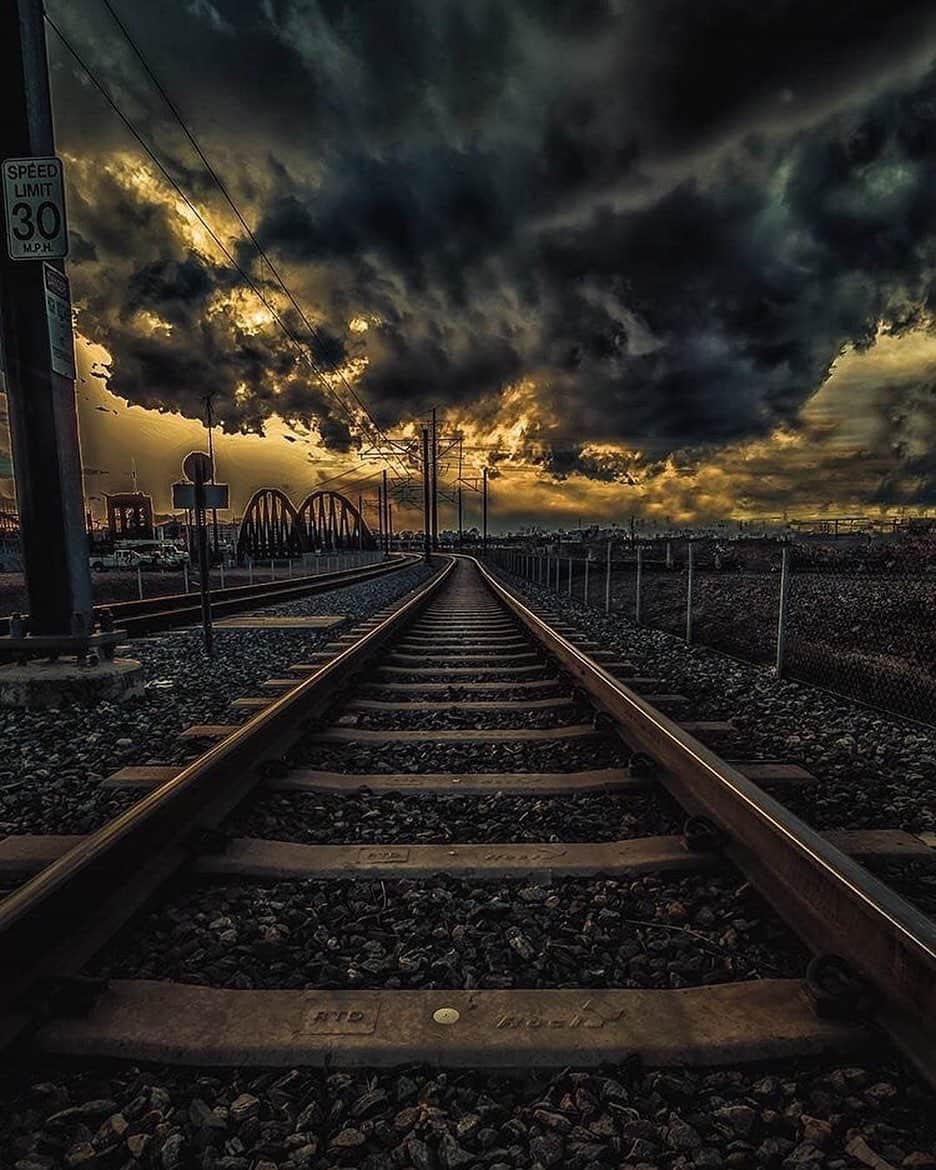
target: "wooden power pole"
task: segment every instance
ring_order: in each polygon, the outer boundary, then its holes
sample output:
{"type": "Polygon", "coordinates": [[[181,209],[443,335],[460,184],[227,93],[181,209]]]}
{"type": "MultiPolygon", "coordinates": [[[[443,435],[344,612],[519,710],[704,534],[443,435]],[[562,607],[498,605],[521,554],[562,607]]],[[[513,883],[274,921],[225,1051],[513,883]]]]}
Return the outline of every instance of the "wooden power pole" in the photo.
{"type": "Polygon", "coordinates": [[[90,634],[94,622],[76,409],[74,354],[69,291],[64,262],[66,232],[63,201],[55,194],[62,189],[61,164],[56,164],[42,0],[5,0],[0,9],[0,157],[3,161],[4,240],[0,244],[0,365],[5,373],[10,417],[15,480],[30,617],[29,633],[62,639],[61,653],[69,653],[68,639],[90,634]]]}

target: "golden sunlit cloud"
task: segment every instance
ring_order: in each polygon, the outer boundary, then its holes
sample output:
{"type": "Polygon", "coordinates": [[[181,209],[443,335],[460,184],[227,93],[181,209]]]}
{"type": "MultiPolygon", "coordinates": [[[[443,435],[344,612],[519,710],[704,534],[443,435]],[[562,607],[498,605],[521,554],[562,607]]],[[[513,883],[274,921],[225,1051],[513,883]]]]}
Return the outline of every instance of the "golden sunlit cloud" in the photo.
{"type": "MultiPolygon", "coordinates": [[[[783,499],[802,513],[866,510],[870,480],[836,475],[862,449],[881,445],[886,387],[936,376],[936,336],[922,329],[899,338],[880,330],[874,346],[865,352],[847,351],[835,362],[830,377],[806,403],[797,426],[781,427],[765,438],[646,463],[635,446],[597,440],[574,443],[574,458],[566,468],[554,453],[566,446],[562,418],[547,411],[535,376],[518,379],[495,399],[444,411],[442,432],[462,435],[462,474],[471,478],[486,464],[497,470],[491,486],[495,524],[523,523],[539,516],[553,523],[622,521],[632,514],[678,524],[731,517],[750,519],[780,511],[783,499]]],[[[97,491],[125,489],[131,457],[140,481],[165,510],[180,453],[206,442],[200,422],[128,405],[108,394],[106,384],[90,375],[92,362],[109,369],[110,354],[83,338],[78,346],[82,373],[80,412],[86,463],[102,474],[94,479],[97,491]],[[122,451],[120,468],[102,469],[96,465],[114,460],[101,449],[122,451]]],[[[342,455],[326,448],[316,433],[273,416],[265,423],[265,435],[216,435],[218,460],[232,484],[235,512],[258,486],[290,486],[300,497],[323,479],[346,472],[348,484],[370,484],[374,465],[361,462],[356,450],[342,455]]],[[[117,183],[167,210],[187,247],[218,263],[224,256],[194,214],[153,169],[131,153],[115,153],[103,162],[104,170],[117,183]]],[[[246,287],[214,292],[206,315],[229,314],[239,330],[249,336],[274,326],[272,312],[246,287]]],[[[359,351],[335,369],[314,374],[337,398],[368,369],[367,353],[359,351]]],[[[137,309],[134,320],[141,334],[172,336],[173,324],[149,309],[137,309]]],[[[903,419],[901,440],[908,449],[931,442],[930,427],[903,419]]],[[[363,338],[375,321],[361,314],[348,319],[349,332],[363,338]]],[[[400,502],[400,523],[419,526],[418,507],[400,502]]],[[[443,461],[443,482],[457,478],[459,466],[454,450],[443,461]]],[[[251,390],[242,382],[233,393],[236,406],[249,405],[251,390]]],[[[89,163],[71,159],[73,180],[80,184],[89,163]]],[[[417,437],[419,422],[407,422],[393,433],[417,437]]],[[[268,392],[277,397],[284,387],[271,375],[268,392]]],[[[284,310],[273,293],[265,292],[278,312],[284,310]]],[[[443,504],[443,523],[452,509],[443,504]]]]}

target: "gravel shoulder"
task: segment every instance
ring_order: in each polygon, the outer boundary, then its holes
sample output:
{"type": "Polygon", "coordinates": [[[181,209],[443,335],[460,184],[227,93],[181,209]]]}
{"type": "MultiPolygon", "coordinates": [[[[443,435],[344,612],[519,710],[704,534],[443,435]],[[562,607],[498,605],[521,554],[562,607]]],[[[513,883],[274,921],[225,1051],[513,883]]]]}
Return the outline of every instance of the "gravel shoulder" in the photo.
{"type": "Polygon", "coordinates": [[[642,674],[665,680],[665,690],[689,696],[693,718],[732,718],[738,731],[729,742],[717,746],[725,756],[739,751],[746,759],[778,759],[802,764],[820,780],[813,790],[797,795],[795,809],[819,829],[891,828],[913,832],[936,831],[936,731],[860,705],[805,684],[777,679],[768,669],[739,662],[704,647],[688,646],[676,636],[636,626],[621,614],[608,615],[506,574],[503,578],[533,600],[561,613],[604,647],[615,648],[642,674]]]}
{"type": "MultiPolygon", "coordinates": [[[[86,833],[96,828],[138,799],[131,793],[98,789],[99,781],[122,766],[186,758],[192,750],[177,743],[178,733],[192,723],[235,722],[247,717],[228,708],[235,697],[259,693],[259,684],[330,640],[341,627],[330,630],[270,630],[216,629],[214,659],[205,658],[200,630],[180,630],[132,642],[132,655],[144,663],[146,696],[122,705],[101,703],[91,707],[41,711],[0,710],[0,835],[23,833],[86,833]]],[[[418,565],[387,577],[269,608],[262,612],[292,616],[343,614],[348,625],[391,603],[432,575],[427,567],[418,565]]]]}

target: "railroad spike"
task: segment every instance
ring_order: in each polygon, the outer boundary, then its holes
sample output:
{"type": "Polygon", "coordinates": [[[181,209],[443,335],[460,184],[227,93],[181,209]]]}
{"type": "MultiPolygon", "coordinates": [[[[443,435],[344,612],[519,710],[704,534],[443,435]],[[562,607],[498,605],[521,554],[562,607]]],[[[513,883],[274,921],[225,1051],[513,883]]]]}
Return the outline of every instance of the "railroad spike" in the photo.
{"type": "Polygon", "coordinates": [[[806,971],[806,985],[817,1016],[823,1019],[850,1020],[867,1018],[872,1012],[877,997],[874,990],[859,972],[847,961],[839,956],[820,954],[811,958],[806,971]]]}
{"type": "Polygon", "coordinates": [[[204,826],[198,826],[192,831],[190,843],[197,854],[221,854],[226,853],[230,842],[228,834],[223,829],[204,826]]]}
{"type": "Polygon", "coordinates": [[[634,777],[652,777],[658,772],[658,763],[650,756],[640,752],[634,752],[630,757],[628,767],[630,775],[634,777]]]}
{"type": "Polygon", "coordinates": [[[31,987],[28,998],[31,1013],[36,1020],[46,1020],[58,1017],[87,1015],[110,986],[108,978],[80,975],[49,976],[31,987]]]}
{"type": "Polygon", "coordinates": [[[258,772],[261,778],[266,781],[285,778],[289,773],[291,769],[284,759],[270,759],[261,763],[258,767],[258,772]]]}
{"type": "Polygon", "coordinates": [[[691,816],[684,821],[683,834],[685,845],[689,852],[717,852],[724,848],[728,839],[724,831],[707,818],[702,816],[691,816]]]}
{"type": "Polygon", "coordinates": [[[617,724],[608,713],[601,711],[597,711],[594,716],[592,722],[593,726],[596,731],[602,731],[615,732],[617,729],[617,724]]]}

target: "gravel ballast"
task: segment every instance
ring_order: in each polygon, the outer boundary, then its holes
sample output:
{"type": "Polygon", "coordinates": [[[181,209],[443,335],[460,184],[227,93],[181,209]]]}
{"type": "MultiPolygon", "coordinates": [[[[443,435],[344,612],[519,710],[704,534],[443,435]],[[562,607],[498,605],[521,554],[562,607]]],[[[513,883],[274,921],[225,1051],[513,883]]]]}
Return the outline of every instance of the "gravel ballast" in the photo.
{"type": "MultiPolygon", "coordinates": [[[[131,654],[142,661],[147,682],[146,697],[120,705],[101,703],[91,707],[40,711],[0,710],[0,835],[19,833],[82,833],[94,830],[138,798],[134,793],[98,789],[100,780],[125,765],[181,760],[193,754],[193,745],[176,743],[179,732],[192,723],[236,723],[247,716],[229,709],[232,698],[260,694],[260,682],[282,674],[288,666],[332,639],[343,627],[328,630],[282,630],[216,629],[214,659],[205,658],[200,630],[181,630],[134,642],[131,654]]],[[[262,612],[292,616],[343,614],[350,624],[386,606],[428,578],[432,570],[420,565],[374,580],[266,609],[262,612]]]]}
{"type": "Polygon", "coordinates": [[[740,662],[703,647],[688,646],[679,638],[654,630],[636,627],[623,614],[608,615],[506,574],[504,578],[536,603],[563,614],[566,619],[604,647],[617,649],[642,674],[662,679],[666,690],[689,696],[694,718],[731,718],[737,730],[730,744],[718,747],[726,756],[737,750],[747,759],[763,758],[801,763],[820,780],[814,789],[796,796],[796,809],[818,828],[892,828],[913,832],[936,831],[936,731],[857,704],[805,684],[777,679],[768,669],[740,662]]]}
{"type": "Polygon", "coordinates": [[[435,1170],[684,1170],[692,1167],[839,1170],[934,1166],[936,1102],[895,1064],[883,1061],[863,1066],[812,1063],[785,1069],[644,1071],[636,1064],[611,1066],[598,1072],[529,1073],[523,1077],[410,1068],[378,1073],[309,1070],[228,1072],[100,1065],[80,1072],[60,1063],[37,1067],[8,1080],[0,1113],[0,1164],[19,1170],[58,1170],[67,1166],[140,1166],[155,1170],[435,1170]]]}
{"type": "Polygon", "coordinates": [[[808,956],[799,943],[736,873],[714,875],[648,876],[627,880],[565,878],[546,885],[528,881],[462,881],[442,876],[424,880],[307,880],[184,887],[130,930],[94,963],[93,972],[104,977],[158,979],[243,989],[256,988],[670,988],[804,974],[808,956]]]}
{"type": "Polygon", "coordinates": [[[588,724],[594,719],[594,710],[577,704],[570,699],[560,707],[526,710],[461,710],[457,709],[424,711],[383,710],[379,711],[359,710],[347,713],[355,720],[345,716],[343,725],[371,729],[414,729],[423,730],[552,728],[574,724],[588,724]]]}
{"type": "Polygon", "coordinates": [[[488,742],[478,741],[357,743],[346,745],[303,741],[290,752],[290,762],[298,767],[357,774],[389,773],[482,772],[568,772],[627,766],[630,755],[622,745],[608,737],[573,740],[548,740],[529,742],[488,742]]]}
{"type": "Polygon", "coordinates": [[[665,794],[619,796],[607,793],[584,793],[555,796],[516,796],[496,792],[479,796],[377,794],[370,791],[342,794],[264,793],[235,813],[227,827],[229,834],[308,844],[444,844],[607,841],[680,832],[684,816],[665,794]]]}

